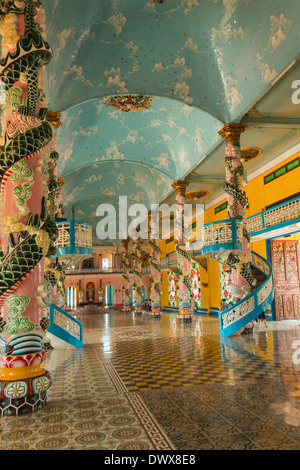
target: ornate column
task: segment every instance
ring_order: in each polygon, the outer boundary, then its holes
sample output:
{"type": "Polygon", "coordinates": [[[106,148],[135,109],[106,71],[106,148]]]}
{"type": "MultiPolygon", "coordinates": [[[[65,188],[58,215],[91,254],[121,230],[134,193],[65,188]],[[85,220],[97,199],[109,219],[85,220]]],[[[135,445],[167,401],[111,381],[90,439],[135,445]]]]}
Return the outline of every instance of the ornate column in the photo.
{"type": "Polygon", "coordinates": [[[47,162],[50,156],[53,137],[55,129],[46,119],[47,105],[43,89],[42,68],[51,60],[51,50],[42,33],[43,11],[39,3],[32,0],[25,0],[24,2],[2,1],[0,5],[1,35],[2,35],[0,69],[0,76],[5,97],[2,103],[2,144],[0,150],[1,213],[3,231],[1,240],[2,250],[0,254],[0,304],[2,309],[0,321],[0,415],[22,414],[43,408],[46,404],[47,390],[51,384],[51,375],[42,367],[46,352],[45,341],[45,331],[49,325],[49,321],[39,303],[40,297],[49,295],[39,287],[43,282],[44,258],[54,252],[53,244],[57,235],[56,225],[47,212],[48,189],[47,184],[48,173],[47,162]]]}
{"type": "Polygon", "coordinates": [[[130,266],[130,259],[128,249],[129,240],[122,240],[123,251],[122,268],[123,285],[122,286],[122,297],[123,311],[128,312],[129,312],[130,306],[130,280],[129,276],[130,266]]]}
{"type": "Polygon", "coordinates": [[[142,267],[141,248],[140,243],[138,239],[133,239],[134,250],[133,252],[134,264],[133,268],[134,276],[133,286],[134,290],[134,313],[138,314],[142,314],[142,288],[143,284],[142,267]]]}
{"type": "Polygon", "coordinates": [[[179,235],[175,247],[177,254],[177,265],[176,274],[178,277],[178,284],[179,288],[178,292],[179,304],[179,309],[178,318],[180,322],[192,322],[192,315],[190,310],[191,290],[191,282],[190,278],[191,266],[191,258],[187,251],[188,245],[184,223],[184,208],[186,201],[185,197],[186,189],[189,183],[188,181],[180,181],[176,180],[171,186],[176,189],[176,193],[177,209],[175,217],[175,229],[179,230],[179,235]]]}
{"type": "MultiPolygon", "coordinates": [[[[56,141],[54,139],[51,146],[52,150],[48,163],[48,201],[49,205],[48,212],[52,220],[62,218],[64,213],[61,201],[61,188],[64,183],[64,178],[57,178],[57,161],[59,157],[58,153],[55,150],[56,141]]],[[[65,288],[64,284],[65,276],[65,266],[63,262],[60,262],[59,257],[45,258],[45,274],[44,278],[46,282],[44,284],[46,292],[49,288],[49,285],[52,292],[52,295],[50,299],[50,304],[45,311],[49,316],[49,308],[52,302],[57,305],[64,303],[65,295],[65,288]]],[[[48,122],[51,122],[56,130],[61,126],[60,113],[51,112],[47,112],[46,118],[48,122]]]]}
{"type": "Polygon", "coordinates": [[[239,253],[234,251],[229,253],[226,263],[237,271],[233,276],[233,282],[238,286],[238,297],[241,299],[251,291],[251,286],[256,286],[256,281],[251,272],[250,259],[251,261],[251,253],[249,248],[250,244],[250,236],[246,229],[246,208],[248,204],[248,200],[243,189],[243,185],[244,167],[241,160],[240,139],[241,133],[245,131],[248,126],[241,124],[233,124],[227,123],[219,133],[226,141],[226,154],[225,158],[226,170],[226,181],[224,187],[225,191],[228,195],[228,214],[230,219],[237,219],[243,222],[243,251],[239,253]]]}
{"type": "Polygon", "coordinates": [[[150,314],[154,317],[161,317],[161,268],[160,257],[161,251],[159,247],[158,239],[159,235],[159,229],[156,218],[150,210],[148,214],[150,217],[150,236],[149,243],[151,248],[150,267],[151,271],[151,275],[149,280],[150,286],[151,310],[150,314]]]}

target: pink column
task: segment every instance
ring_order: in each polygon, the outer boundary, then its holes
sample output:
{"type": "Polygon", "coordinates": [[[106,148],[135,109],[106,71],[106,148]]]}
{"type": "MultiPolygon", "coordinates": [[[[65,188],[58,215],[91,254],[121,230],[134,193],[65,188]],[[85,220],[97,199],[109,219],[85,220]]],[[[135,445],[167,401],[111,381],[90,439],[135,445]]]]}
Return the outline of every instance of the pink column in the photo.
{"type": "Polygon", "coordinates": [[[141,248],[139,240],[133,239],[134,252],[133,250],[134,264],[133,268],[134,278],[133,284],[134,290],[134,313],[142,313],[142,288],[143,284],[142,275],[142,265],[141,252],[141,248]]]}
{"type": "Polygon", "coordinates": [[[159,223],[155,213],[150,213],[150,226],[151,230],[149,243],[151,247],[151,254],[150,261],[151,275],[149,281],[150,287],[151,309],[151,316],[161,316],[161,273],[160,257],[161,251],[158,243],[159,233],[159,223]]]}
{"type": "Polygon", "coordinates": [[[256,285],[256,279],[252,276],[250,263],[251,259],[250,244],[250,236],[246,229],[246,209],[248,202],[243,186],[244,167],[241,160],[240,139],[241,132],[244,132],[247,126],[239,124],[226,124],[219,133],[226,141],[226,155],[225,159],[226,167],[226,175],[225,190],[228,195],[228,214],[230,219],[236,219],[242,223],[243,237],[243,248],[241,252],[236,251],[230,253],[226,261],[228,265],[234,268],[232,276],[232,280],[238,289],[237,296],[241,299],[251,291],[251,287],[256,285]]]}
{"type": "Polygon", "coordinates": [[[44,259],[52,250],[57,231],[55,223],[47,214],[48,189],[47,184],[48,173],[47,162],[50,156],[55,127],[46,120],[47,105],[43,94],[42,68],[51,60],[51,49],[41,36],[43,16],[43,10],[31,0],[17,4],[20,9],[17,15],[14,2],[8,3],[1,26],[2,43],[1,48],[0,78],[5,87],[5,102],[2,106],[2,121],[3,143],[0,150],[0,171],[2,206],[2,253],[0,253],[0,304],[2,308],[0,323],[0,414],[21,414],[45,407],[47,390],[51,384],[51,377],[42,366],[45,356],[45,334],[49,320],[45,317],[40,286],[44,280],[44,259]]]}
{"type": "Polygon", "coordinates": [[[177,266],[176,273],[178,276],[178,284],[179,288],[178,292],[179,304],[179,310],[178,317],[180,322],[191,322],[192,318],[190,309],[191,291],[191,282],[190,278],[191,264],[191,260],[189,255],[187,252],[187,242],[185,230],[184,217],[185,194],[189,181],[175,181],[171,186],[176,189],[176,199],[177,203],[176,222],[175,228],[179,231],[178,239],[176,243],[177,261],[177,266]]]}
{"type": "Polygon", "coordinates": [[[127,311],[128,313],[130,306],[130,291],[129,293],[130,285],[130,280],[129,276],[130,266],[130,260],[128,250],[128,246],[129,240],[122,240],[123,251],[122,268],[123,285],[122,286],[122,297],[123,311],[127,311]]]}

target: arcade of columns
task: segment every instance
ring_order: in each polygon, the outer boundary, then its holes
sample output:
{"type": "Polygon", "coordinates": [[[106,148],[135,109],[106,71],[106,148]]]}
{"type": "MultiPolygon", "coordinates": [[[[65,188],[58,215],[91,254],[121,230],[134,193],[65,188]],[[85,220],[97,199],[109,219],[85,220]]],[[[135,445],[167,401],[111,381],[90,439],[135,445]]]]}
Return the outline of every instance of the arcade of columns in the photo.
{"type": "MultiPolygon", "coordinates": [[[[228,213],[229,219],[234,219],[242,222],[243,242],[243,249],[241,253],[235,252],[228,252],[225,259],[217,259],[221,263],[225,263],[232,268],[232,283],[236,286],[237,294],[240,300],[247,295],[256,284],[256,280],[252,275],[250,266],[251,254],[249,247],[250,243],[250,238],[246,228],[246,209],[248,202],[243,187],[244,170],[240,145],[240,134],[246,130],[246,125],[227,123],[219,133],[226,141],[226,154],[225,158],[226,174],[224,189],[228,196],[228,213]]],[[[191,302],[192,293],[190,279],[192,258],[189,253],[188,235],[185,224],[184,213],[186,188],[190,182],[177,180],[171,185],[176,191],[177,211],[175,217],[174,231],[179,235],[176,243],[177,261],[177,266],[174,272],[178,280],[178,291],[177,291],[179,307],[177,316],[180,322],[188,322],[192,321],[191,302]]],[[[153,315],[160,315],[161,305],[161,291],[160,287],[161,276],[159,238],[156,223],[157,217],[150,217],[150,228],[149,232],[157,235],[149,242],[151,249],[150,266],[151,270],[150,285],[150,296],[152,305],[153,315]]],[[[138,269],[138,257],[134,255],[135,259],[134,278],[132,287],[141,285],[141,261],[138,269]]],[[[130,289],[128,271],[124,271],[126,278],[128,293],[130,289]]],[[[127,298],[123,310],[129,310],[129,298],[127,298]]],[[[128,270],[130,265],[123,261],[123,265],[128,270]]],[[[125,249],[124,260],[128,259],[128,253],[125,249]]],[[[138,308],[140,305],[140,297],[138,297],[138,308]]],[[[128,241],[125,242],[128,250],[128,241]]],[[[150,210],[148,216],[152,215],[150,210]]],[[[135,240],[133,245],[137,246],[135,240]]]]}
{"type": "MultiPolygon", "coordinates": [[[[57,234],[55,215],[49,204],[49,181],[55,177],[54,166],[57,156],[55,152],[55,125],[51,124],[43,89],[43,67],[51,60],[51,49],[43,36],[43,11],[38,2],[31,0],[2,0],[0,4],[1,29],[2,41],[1,47],[0,76],[5,93],[5,101],[2,105],[2,139],[0,153],[0,169],[2,230],[0,260],[0,303],[1,307],[0,328],[0,415],[6,415],[30,412],[43,408],[46,403],[47,393],[52,381],[50,374],[43,367],[47,347],[46,332],[49,322],[47,311],[51,289],[44,273],[44,262],[49,255],[55,253],[53,247],[57,234]]],[[[236,270],[237,276],[235,280],[241,296],[246,292],[245,287],[255,285],[250,271],[249,236],[245,227],[245,210],[247,200],[242,189],[243,170],[239,140],[245,126],[226,124],[220,134],[226,141],[226,179],[225,190],[228,194],[228,214],[230,218],[242,220],[243,226],[244,243],[242,254],[230,253],[226,262],[236,270]]],[[[177,268],[179,288],[179,310],[178,317],[180,321],[190,321],[190,261],[184,229],[176,245],[178,260],[177,268]]],[[[159,239],[151,239],[151,273],[150,282],[153,313],[160,314],[160,285],[161,281],[159,239]]],[[[128,239],[123,243],[123,310],[129,310],[130,292],[128,239]]],[[[140,306],[142,262],[140,244],[135,239],[135,276],[133,284],[136,288],[136,312],[140,306]]],[[[183,212],[185,201],[185,190],[188,182],[176,181],[172,186],[176,189],[178,209],[175,221],[183,227],[183,212]]]]}

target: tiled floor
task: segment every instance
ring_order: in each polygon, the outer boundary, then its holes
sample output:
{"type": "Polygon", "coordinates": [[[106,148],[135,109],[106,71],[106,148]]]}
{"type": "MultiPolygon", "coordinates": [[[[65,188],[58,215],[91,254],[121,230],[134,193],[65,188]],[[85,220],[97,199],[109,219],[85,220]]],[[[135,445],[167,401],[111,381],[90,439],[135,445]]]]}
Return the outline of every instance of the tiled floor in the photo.
{"type": "Polygon", "coordinates": [[[30,415],[15,417],[5,417],[0,420],[0,449],[61,450],[83,449],[132,450],[271,449],[300,449],[300,358],[295,347],[300,348],[300,322],[269,323],[268,327],[256,327],[253,335],[238,336],[220,341],[216,317],[196,316],[192,323],[179,326],[175,316],[164,313],[160,319],[153,319],[147,314],[137,316],[114,309],[97,311],[86,309],[77,312],[84,325],[84,347],[80,349],[53,350],[49,352],[46,367],[55,381],[48,394],[48,404],[45,409],[30,415]]]}

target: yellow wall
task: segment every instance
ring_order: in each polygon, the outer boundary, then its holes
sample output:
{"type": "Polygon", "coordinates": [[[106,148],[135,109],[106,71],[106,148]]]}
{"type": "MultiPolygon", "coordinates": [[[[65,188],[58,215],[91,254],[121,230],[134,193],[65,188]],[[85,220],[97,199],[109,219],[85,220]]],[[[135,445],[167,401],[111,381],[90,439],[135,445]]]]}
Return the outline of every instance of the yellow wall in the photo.
{"type": "MultiPolygon", "coordinates": [[[[300,178],[300,166],[287,173],[264,185],[264,177],[281,167],[285,164],[290,162],[300,156],[300,152],[287,159],[283,162],[275,166],[271,169],[250,181],[248,183],[245,189],[249,202],[249,207],[246,212],[247,217],[251,216],[265,209],[265,207],[275,203],[281,200],[289,197],[299,192],[300,188],[299,182],[300,178]]],[[[247,169],[246,164],[244,169],[247,169]]]]}
{"type": "Polygon", "coordinates": [[[168,270],[163,270],[162,273],[162,289],[161,302],[161,307],[168,306],[169,302],[168,283],[168,270]]]}
{"type": "MultiPolygon", "coordinates": [[[[268,206],[281,200],[292,196],[300,191],[300,187],[299,183],[300,177],[300,166],[287,173],[264,185],[264,177],[300,156],[300,151],[284,161],[258,176],[249,181],[244,188],[249,202],[249,206],[246,210],[246,217],[249,217],[264,210],[268,206]]],[[[226,209],[216,214],[214,212],[215,208],[228,200],[224,193],[224,199],[206,210],[204,217],[205,223],[208,223],[226,219],[227,217],[227,211],[226,209]]],[[[247,164],[245,164],[245,169],[247,173],[247,164]]]]}
{"type": "Polygon", "coordinates": [[[216,214],[214,212],[215,208],[222,204],[227,200],[226,196],[224,196],[224,200],[207,209],[205,212],[204,217],[204,222],[205,224],[209,223],[226,219],[228,216],[227,211],[226,209],[216,214]]]}
{"type": "Polygon", "coordinates": [[[267,257],[266,248],[266,241],[264,240],[259,240],[261,241],[257,241],[250,244],[250,249],[260,255],[265,258],[267,257]]]}
{"type": "Polygon", "coordinates": [[[300,246],[300,233],[298,233],[293,235],[292,235],[287,238],[287,239],[292,240],[297,240],[300,246]]]}

